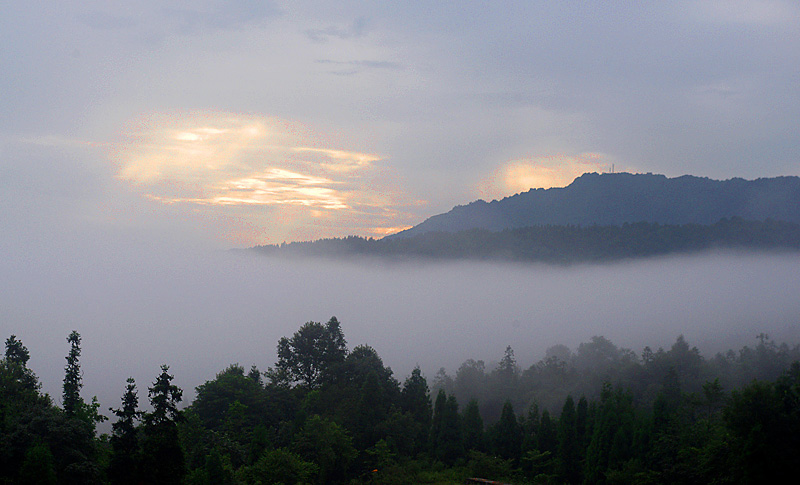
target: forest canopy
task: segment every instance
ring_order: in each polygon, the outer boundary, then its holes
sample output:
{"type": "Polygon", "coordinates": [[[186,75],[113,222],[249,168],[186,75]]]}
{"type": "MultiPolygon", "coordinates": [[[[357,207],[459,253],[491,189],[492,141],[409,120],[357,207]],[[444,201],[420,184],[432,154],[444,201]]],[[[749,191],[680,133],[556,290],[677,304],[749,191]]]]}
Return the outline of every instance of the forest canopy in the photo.
{"type": "Polygon", "coordinates": [[[629,483],[786,481],[800,455],[800,345],[776,344],[765,334],[758,335],[754,345],[705,357],[681,335],[668,349],[644,347],[640,352],[622,348],[599,335],[573,349],[557,344],[549,348],[543,358],[527,369],[520,368],[510,344],[491,369],[482,360],[468,359],[452,374],[441,368],[430,382],[418,367],[400,381],[372,347],[360,344],[349,350],[340,322],[334,317],[325,323],[307,322],[292,335],[279,339],[276,364],[265,371],[233,364],[196,388],[195,398],[182,409],[183,390],[175,386],[167,364],[160,367],[140,404],[139,388],[132,378],[121,384],[120,408],[109,408],[112,424],[110,435],[96,435],[96,424],[106,419],[97,401],[81,397],[80,333],[70,333],[61,406],[41,391],[37,376],[27,367],[31,353],[15,335],[8,337],[0,367],[0,432],[0,483],[400,483],[463,483],[468,476],[517,483],[629,483]]]}
{"type": "Polygon", "coordinates": [[[376,239],[353,236],[284,244],[257,246],[251,249],[264,255],[351,258],[374,257],[395,260],[418,258],[448,260],[464,259],[539,262],[560,264],[609,261],[713,250],[784,251],[800,251],[800,224],[772,220],[751,221],[735,217],[708,225],[694,224],[674,225],[644,222],[609,225],[576,226],[546,225],[491,231],[484,229],[473,229],[456,232],[427,232],[413,236],[376,239]]]}

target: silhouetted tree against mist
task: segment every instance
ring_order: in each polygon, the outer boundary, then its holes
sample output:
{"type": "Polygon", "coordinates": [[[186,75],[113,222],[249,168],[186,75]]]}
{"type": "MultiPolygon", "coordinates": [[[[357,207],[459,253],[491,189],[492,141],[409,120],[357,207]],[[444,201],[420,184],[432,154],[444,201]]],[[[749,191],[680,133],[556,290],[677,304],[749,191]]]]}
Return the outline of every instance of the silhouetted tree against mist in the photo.
{"type": "Polygon", "coordinates": [[[427,443],[428,433],[431,424],[432,408],[427,382],[418,366],[413,370],[411,375],[406,379],[401,392],[400,401],[401,410],[410,415],[413,420],[415,426],[411,432],[414,443],[413,448],[415,453],[423,451],[427,443]]]}
{"type": "Polygon", "coordinates": [[[65,375],[63,383],[63,399],[62,403],[64,411],[68,416],[74,416],[80,409],[84,403],[80,396],[80,391],[82,387],[82,374],[80,368],[79,359],[81,352],[81,337],[79,333],[73,330],[67,338],[67,340],[70,344],[70,351],[66,358],[67,362],[65,369],[65,375]]]}
{"type": "Polygon", "coordinates": [[[4,386],[10,394],[15,394],[19,395],[24,393],[30,396],[35,395],[35,391],[39,389],[40,385],[35,375],[27,366],[30,357],[28,349],[23,345],[21,341],[17,340],[15,335],[11,335],[5,342],[5,355],[4,368],[6,375],[4,386]]]}
{"type": "Polygon", "coordinates": [[[283,337],[279,341],[277,350],[278,358],[275,368],[268,371],[268,375],[274,383],[290,384],[298,382],[310,389],[318,388],[325,376],[335,365],[344,361],[347,352],[345,340],[338,321],[336,317],[332,317],[325,325],[317,322],[309,322],[304,325],[290,338],[283,337]]]}
{"type": "Polygon", "coordinates": [[[153,411],[144,414],[143,423],[144,442],[143,471],[147,481],[152,483],[177,484],[181,482],[186,471],[185,468],[183,451],[179,441],[177,424],[182,418],[182,413],[177,407],[182,399],[182,390],[172,383],[173,376],[168,373],[169,367],[162,364],[160,374],[152,386],[147,389],[153,411]]]}
{"type": "Polygon", "coordinates": [[[122,398],[122,407],[118,409],[109,408],[118,419],[112,426],[112,434],[110,440],[112,452],[108,473],[109,479],[115,484],[135,484],[140,482],[140,463],[139,440],[137,424],[143,413],[138,410],[138,397],[134,378],[128,378],[126,388],[122,398]]]}

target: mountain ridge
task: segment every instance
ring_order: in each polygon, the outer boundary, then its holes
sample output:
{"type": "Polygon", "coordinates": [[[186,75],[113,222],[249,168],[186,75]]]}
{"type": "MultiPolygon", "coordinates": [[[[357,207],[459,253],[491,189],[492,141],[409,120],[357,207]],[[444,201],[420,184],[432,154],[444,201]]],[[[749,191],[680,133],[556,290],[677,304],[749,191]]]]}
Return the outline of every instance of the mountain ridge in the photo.
{"type": "Polygon", "coordinates": [[[454,233],[474,229],[494,231],[544,225],[617,225],[640,222],[664,224],[712,224],[724,218],[740,217],[749,220],[764,220],[769,219],[800,223],[800,177],[785,176],[747,180],[740,178],[718,180],[690,175],[670,178],[660,174],[584,173],[566,187],[556,188],[537,188],[489,202],[480,199],[465,205],[457,205],[448,212],[432,216],[416,226],[386,237],[390,239],[411,237],[430,232],[454,233]]]}

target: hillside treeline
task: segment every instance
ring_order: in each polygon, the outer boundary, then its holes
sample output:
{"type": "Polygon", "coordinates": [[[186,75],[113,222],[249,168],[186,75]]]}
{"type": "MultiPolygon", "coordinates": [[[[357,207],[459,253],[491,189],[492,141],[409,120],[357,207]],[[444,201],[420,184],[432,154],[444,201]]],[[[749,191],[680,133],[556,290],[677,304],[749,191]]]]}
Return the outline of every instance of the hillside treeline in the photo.
{"type": "Polygon", "coordinates": [[[474,229],[458,232],[429,232],[413,236],[376,239],[353,236],[312,241],[257,246],[252,249],[263,254],[285,256],[362,257],[375,257],[399,260],[417,258],[450,260],[459,259],[520,261],[554,263],[597,262],[695,252],[717,249],[748,250],[800,250],[800,225],[773,220],[750,221],[735,217],[709,225],[692,224],[672,225],[642,222],[616,225],[568,226],[546,225],[504,230],[495,232],[481,229],[474,229]]]}
{"type": "Polygon", "coordinates": [[[753,345],[705,358],[681,336],[669,349],[628,350],[598,336],[572,350],[562,345],[552,346],[541,360],[523,371],[510,346],[490,368],[482,360],[466,360],[451,377],[443,368],[429,382],[418,367],[400,382],[374,349],[364,344],[349,349],[337,318],[324,323],[309,322],[278,342],[276,363],[265,371],[233,364],[196,389],[196,398],[182,409],[183,391],[174,385],[166,364],[141,391],[132,378],[120,385],[120,407],[109,409],[112,434],[95,436],[96,424],[106,419],[96,400],[86,401],[81,397],[80,334],[70,333],[61,405],[40,391],[38,379],[27,366],[29,351],[14,335],[8,338],[0,369],[0,483],[93,483],[257,484],[286,483],[463,483],[468,476],[517,483],[786,483],[800,454],[800,346],[777,345],[762,333],[753,345]]]}

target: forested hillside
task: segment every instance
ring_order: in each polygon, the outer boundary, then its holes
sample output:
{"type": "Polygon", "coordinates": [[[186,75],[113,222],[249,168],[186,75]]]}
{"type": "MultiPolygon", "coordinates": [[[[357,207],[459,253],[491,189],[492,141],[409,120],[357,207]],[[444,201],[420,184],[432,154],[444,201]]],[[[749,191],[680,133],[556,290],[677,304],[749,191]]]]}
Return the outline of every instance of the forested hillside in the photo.
{"type": "Polygon", "coordinates": [[[277,362],[264,372],[234,363],[200,386],[188,407],[180,408],[185,392],[174,385],[167,365],[154,370],[154,380],[140,389],[132,379],[120,384],[120,407],[110,409],[112,435],[95,436],[95,425],[105,419],[99,404],[81,397],[80,334],[69,334],[61,407],[40,391],[40,382],[27,365],[30,351],[13,335],[6,340],[5,355],[0,364],[0,483],[184,483],[188,484],[345,483],[463,483],[467,476],[521,483],[788,483],[800,454],[800,345],[775,344],[763,333],[749,346],[705,358],[680,335],[669,349],[625,350],[599,335],[573,349],[554,344],[536,364],[522,370],[510,345],[493,369],[480,360],[468,359],[451,375],[443,368],[429,381],[419,368],[399,380],[374,349],[362,344],[349,349],[339,321],[334,317],[325,323],[309,322],[277,343],[277,362]]]}
{"type": "Polygon", "coordinates": [[[709,225],[692,224],[674,225],[641,222],[614,226],[537,226],[503,230],[498,232],[481,229],[467,230],[455,233],[443,232],[427,232],[403,238],[368,239],[355,236],[285,244],[257,246],[252,249],[262,254],[284,256],[319,256],[335,258],[353,258],[376,257],[393,260],[416,259],[431,259],[454,260],[458,259],[518,261],[556,263],[599,262],[719,249],[758,251],[797,251],[800,247],[800,225],[772,220],[760,221],[747,221],[737,217],[721,220],[709,225]]]}

